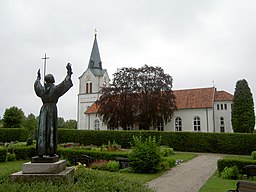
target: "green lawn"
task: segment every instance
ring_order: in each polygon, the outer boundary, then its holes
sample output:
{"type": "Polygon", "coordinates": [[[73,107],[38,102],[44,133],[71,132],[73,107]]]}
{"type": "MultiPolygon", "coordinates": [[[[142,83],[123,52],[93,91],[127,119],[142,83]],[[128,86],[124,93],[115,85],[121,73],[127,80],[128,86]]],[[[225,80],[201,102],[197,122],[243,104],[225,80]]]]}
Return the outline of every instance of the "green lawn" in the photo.
{"type": "MultiPolygon", "coordinates": [[[[214,192],[227,191],[232,189],[232,190],[236,189],[236,186],[237,180],[234,180],[222,179],[219,175],[217,170],[214,175],[211,177],[209,179],[203,186],[200,190],[199,192],[214,192]]],[[[251,156],[237,155],[228,155],[224,158],[241,159],[243,159],[248,160],[253,158],[251,156]]]]}
{"type": "Polygon", "coordinates": [[[222,179],[222,178],[218,176],[218,172],[216,170],[216,172],[203,186],[199,191],[200,192],[219,192],[223,191],[224,192],[232,189],[233,191],[236,187],[237,180],[232,180],[222,179]]]}

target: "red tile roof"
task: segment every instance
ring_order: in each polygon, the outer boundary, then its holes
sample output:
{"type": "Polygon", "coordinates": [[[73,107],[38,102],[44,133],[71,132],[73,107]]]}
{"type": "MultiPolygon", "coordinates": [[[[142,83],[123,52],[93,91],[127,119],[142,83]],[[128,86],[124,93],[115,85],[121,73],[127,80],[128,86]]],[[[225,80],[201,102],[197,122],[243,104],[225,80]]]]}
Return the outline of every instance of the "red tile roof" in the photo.
{"type": "Polygon", "coordinates": [[[213,100],[218,101],[232,101],[234,96],[231,94],[225,91],[216,91],[215,94],[215,99],[213,100]]]}
{"type": "MultiPolygon", "coordinates": [[[[214,101],[232,101],[233,99],[233,95],[224,91],[219,91],[218,92],[216,88],[210,87],[212,88],[198,88],[192,89],[174,90],[173,92],[176,98],[176,103],[177,109],[193,109],[208,108],[212,108],[213,97],[214,95],[214,101]]],[[[85,114],[90,114],[97,113],[98,109],[99,106],[95,103],[93,103],[85,112],[85,114]]]]}
{"type": "Polygon", "coordinates": [[[215,88],[199,88],[195,89],[190,89],[178,90],[174,90],[173,92],[176,98],[176,103],[177,109],[187,109],[206,108],[211,108],[212,106],[213,96],[215,88]]]}

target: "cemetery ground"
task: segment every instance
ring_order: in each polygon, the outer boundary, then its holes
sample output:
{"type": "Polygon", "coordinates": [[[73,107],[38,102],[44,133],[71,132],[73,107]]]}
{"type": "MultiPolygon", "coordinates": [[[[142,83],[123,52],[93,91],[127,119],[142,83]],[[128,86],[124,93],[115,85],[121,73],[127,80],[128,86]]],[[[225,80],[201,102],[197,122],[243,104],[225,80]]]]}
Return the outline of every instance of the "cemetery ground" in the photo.
{"type": "MultiPolygon", "coordinates": [[[[19,161],[4,162],[0,164],[0,191],[40,191],[103,191],[109,189],[109,191],[114,191],[114,189],[117,185],[121,186],[121,191],[129,191],[129,187],[133,187],[133,191],[143,191],[147,192],[155,191],[144,187],[149,182],[164,175],[166,172],[164,172],[153,174],[137,174],[131,173],[113,172],[94,170],[90,170],[81,166],[76,171],[76,183],[72,186],[67,186],[67,185],[45,182],[38,183],[34,183],[26,184],[28,183],[19,184],[11,182],[9,177],[11,173],[22,170],[22,164],[29,161],[27,160],[17,160],[19,161]],[[81,181],[79,177],[83,178],[81,181]]],[[[213,192],[226,191],[230,189],[235,189],[237,180],[224,179],[220,177],[220,176],[217,170],[201,188],[198,192],[213,192]]],[[[205,154],[176,152],[175,155],[169,157],[176,160],[183,160],[185,161],[173,168],[179,170],[179,167],[186,163],[192,162],[190,160],[205,154]]],[[[223,159],[224,157],[240,159],[251,159],[251,156],[247,156],[221,155],[223,159]]],[[[172,173],[172,169],[167,172],[172,173]]],[[[206,154],[207,155],[216,155],[214,154],[206,154]]],[[[193,177],[197,177],[194,174],[193,177]]]]}
{"type": "MultiPolygon", "coordinates": [[[[138,174],[132,173],[112,172],[96,170],[89,169],[81,165],[76,167],[75,185],[69,186],[62,184],[45,182],[35,183],[25,183],[21,184],[10,182],[10,174],[22,170],[22,163],[28,162],[28,160],[19,160],[17,161],[6,162],[0,163],[0,191],[64,191],[114,191],[118,190],[122,191],[134,191],[149,192],[154,190],[145,187],[145,184],[151,180],[161,176],[163,172],[152,174],[138,174]]],[[[188,161],[197,156],[196,154],[188,153],[176,153],[168,158],[176,160],[180,159],[184,160],[184,162],[188,161]]]]}

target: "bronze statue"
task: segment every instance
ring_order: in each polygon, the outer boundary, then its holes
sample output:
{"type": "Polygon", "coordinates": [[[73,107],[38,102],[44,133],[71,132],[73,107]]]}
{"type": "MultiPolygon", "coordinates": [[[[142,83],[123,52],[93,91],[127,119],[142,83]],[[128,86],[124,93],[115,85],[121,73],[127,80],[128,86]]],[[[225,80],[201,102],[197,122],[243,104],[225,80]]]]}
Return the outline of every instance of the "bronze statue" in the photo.
{"type": "Polygon", "coordinates": [[[41,108],[40,112],[38,130],[38,135],[36,149],[37,147],[37,154],[39,158],[43,158],[45,156],[53,157],[56,156],[57,146],[57,119],[58,121],[57,112],[57,108],[56,104],[57,104],[59,98],[67,92],[73,85],[71,80],[72,70],[71,65],[68,63],[66,67],[67,69],[67,75],[63,81],[58,85],[54,85],[55,80],[52,74],[45,75],[44,81],[44,86],[40,83],[41,77],[40,70],[39,68],[37,78],[34,84],[34,89],[37,96],[41,98],[43,105],[41,108]]]}

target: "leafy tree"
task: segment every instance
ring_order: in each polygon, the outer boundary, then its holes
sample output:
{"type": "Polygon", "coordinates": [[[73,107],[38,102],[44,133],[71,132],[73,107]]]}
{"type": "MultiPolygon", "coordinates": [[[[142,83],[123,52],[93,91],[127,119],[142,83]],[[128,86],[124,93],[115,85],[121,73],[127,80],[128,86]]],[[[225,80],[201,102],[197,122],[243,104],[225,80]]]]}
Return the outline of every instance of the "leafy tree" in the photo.
{"type": "Polygon", "coordinates": [[[56,127],[61,128],[65,128],[65,121],[63,117],[58,117],[58,126],[56,127]]]}
{"type": "Polygon", "coordinates": [[[23,124],[25,116],[23,111],[21,110],[23,109],[18,109],[18,108],[14,106],[10,108],[5,110],[3,117],[3,123],[4,123],[3,127],[10,128],[21,128],[23,124]]]}
{"type": "Polygon", "coordinates": [[[232,125],[234,132],[247,133],[252,133],[254,130],[255,122],[254,103],[251,91],[246,80],[245,79],[237,81],[235,90],[234,95],[232,111],[232,125]]]}
{"type": "Polygon", "coordinates": [[[65,128],[70,129],[76,129],[77,127],[77,121],[72,119],[68,120],[65,122],[65,128]]]}
{"type": "Polygon", "coordinates": [[[23,125],[24,125],[24,129],[25,127],[31,135],[35,136],[35,134],[38,124],[38,120],[35,116],[35,115],[31,113],[27,116],[29,117],[25,117],[23,125]]]}
{"type": "Polygon", "coordinates": [[[98,102],[99,107],[98,114],[103,117],[103,121],[110,127],[121,127],[125,130],[130,125],[138,124],[143,129],[147,129],[161,122],[165,122],[166,123],[171,120],[175,108],[175,98],[171,89],[172,87],[172,77],[169,75],[164,73],[163,69],[159,67],[151,67],[146,65],[140,68],[120,68],[114,75],[113,83],[109,86],[102,89],[103,94],[98,102]]]}

